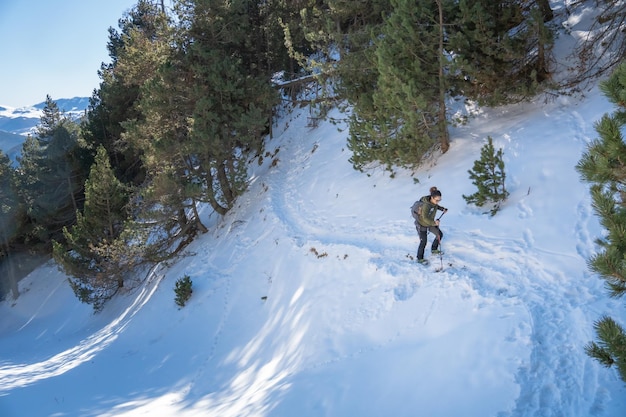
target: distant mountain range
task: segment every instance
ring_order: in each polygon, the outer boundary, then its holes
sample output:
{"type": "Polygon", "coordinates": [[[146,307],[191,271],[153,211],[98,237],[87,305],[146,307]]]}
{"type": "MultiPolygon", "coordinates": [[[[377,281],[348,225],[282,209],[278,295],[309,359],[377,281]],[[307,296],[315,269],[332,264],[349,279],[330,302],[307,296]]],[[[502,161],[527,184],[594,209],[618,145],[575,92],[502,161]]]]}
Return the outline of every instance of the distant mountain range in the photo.
{"type": "Polygon", "coordinates": [[[11,160],[15,161],[21,150],[23,142],[24,142],[25,136],[2,131],[0,131],[0,150],[6,155],[8,155],[11,160]]]}
{"type": "MultiPolygon", "coordinates": [[[[45,106],[45,101],[34,105],[17,108],[0,105],[0,150],[14,160],[16,155],[21,151],[22,144],[27,135],[34,133],[36,127],[40,122],[42,111],[45,106]]],[[[89,104],[89,97],[75,97],[66,100],[66,98],[55,100],[60,110],[72,117],[78,118],[83,115],[89,104]]]]}
{"type": "MultiPolygon", "coordinates": [[[[20,135],[26,135],[33,132],[34,127],[39,124],[42,111],[45,106],[45,101],[31,106],[15,108],[0,105],[0,131],[12,133],[20,135]]],[[[61,99],[55,100],[60,109],[71,116],[78,116],[82,115],[89,105],[89,97],[75,97],[70,99],[61,99]]]]}

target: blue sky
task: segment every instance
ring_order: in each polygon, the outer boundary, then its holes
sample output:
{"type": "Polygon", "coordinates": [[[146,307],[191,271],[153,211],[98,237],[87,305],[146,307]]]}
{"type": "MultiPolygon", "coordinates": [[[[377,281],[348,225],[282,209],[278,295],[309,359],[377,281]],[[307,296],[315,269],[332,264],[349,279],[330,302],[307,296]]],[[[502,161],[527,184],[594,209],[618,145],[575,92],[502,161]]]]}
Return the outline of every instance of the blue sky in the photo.
{"type": "Polygon", "coordinates": [[[91,96],[93,90],[98,87],[100,81],[97,72],[102,62],[110,62],[106,48],[109,27],[118,28],[117,22],[124,12],[136,5],[136,0],[0,0],[0,106],[21,107],[42,102],[48,94],[54,99],[91,96]]]}

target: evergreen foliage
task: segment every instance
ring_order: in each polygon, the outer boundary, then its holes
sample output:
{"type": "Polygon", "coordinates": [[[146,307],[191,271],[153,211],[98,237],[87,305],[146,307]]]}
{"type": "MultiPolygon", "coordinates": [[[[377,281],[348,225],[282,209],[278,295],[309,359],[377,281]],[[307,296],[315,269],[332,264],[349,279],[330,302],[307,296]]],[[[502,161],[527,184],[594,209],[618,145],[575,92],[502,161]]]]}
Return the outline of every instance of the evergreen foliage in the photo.
{"type": "Polygon", "coordinates": [[[39,125],[36,128],[37,136],[41,141],[46,141],[53,137],[54,133],[59,127],[63,121],[64,117],[56,102],[53,101],[51,97],[47,94],[44,107],[42,110],[42,114],[39,125]]]}
{"type": "Polygon", "coordinates": [[[378,33],[383,22],[383,17],[391,11],[389,0],[364,0],[360,1],[340,0],[313,1],[308,0],[307,6],[300,11],[300,19],[306,38],[314,52],[307,56],[298,55],[302,66],[314,73],[320,73],[320,80],[329,82],[339,98],[345,100],[355,107],[363,106],[364,111],[370,111],[371,97],[375,90],[377,74],[375,67],[375,60],[372,33],[378,33]]]}
{"type": "Polygon", "coordinates": [[[111,282],[105,297],[123,285],[124,278],[115,274],[114,258],[123,267],[164,259],[181,249],[199,231],[207,230],[198,217],[198,203],[209,203],[217,214],[226,214],[247,187],[247,166],[250,156],[261,154],[279,97],[272,82],[278,73],[314,76],[326,86],[313,101],[351,108],[349,144],[354,167],[360,170],[377,163],[391,169],[395,166],[415,166],[433,150],[447,151],[449,145],[446,102],[457,93],[486,103],[520,97],[541,80],[542,63],[549,62],[549,33],[543,23],[551,18],[548,0],[504,1],[494,5],[484,0],[436,0],[430,3],[405,0],[176,0],[169,10],[157,2],[142,0],[119,20],[119,31],[110,27],[108,47],[111,62],[100,67],[101,84],[92,96],[86,117],[80,127],[66,118],[49,96],[36,137],[26,139],[15,177],[18,201],[9,210],[21,219],[15,242],[50,250],[55,240],[55,255],[68,268],[96,280],[85,284],[74,280],[75,291],[89,303],[99,282],[111,282]],[[107,187],[117,188],[121,200],[112,203],[111,212],[101,213],[107,187]],[[102,188],[86,180],[92,168],[104,171],[102,188]],[[150,245],[134,245],[124,254],[124,243],[143,241],[150,235],[150,245]]]}
{"type": "Polygon", "coordinates": [[[141,119],[142,117],[137,105],[140,95],[140,89],[144,81],[154,73],[159,54],[163,47],[158,42],[160,33],[167,24],[166,17],[153,2],[146,0],[139,0],[135,6],[119,20],[120,32],[109,27],[109,40],[107,46],[111,60],[109,64],[102,64],[99,73],[101,80],[100,86],[91,97],[86,119],[82,126],[83,136],[93,150],[102,144],[106,149],[117,177],[126,185],[140,185],[145,179],[145,170],[142,164],[141,149],[133,148],[132,143],[122,139],[124,121],[141,119]],[[143,46],[144,54],[136,52],[139,48],[132,48],[136,44],[143,46]],[[134,59],[127,59],[128,54],[134,59]]]}
{"type": "Polygon", "coordinates": [[[264,3],[266,31],[273,35],[268,36],[267,54],[272,58],[268,59],[278,71],[285,71],[287,78],[299,76],[305,67],[306,57],[312,56],[312,49],[305,33],[306,25],[304,21],[309,0],[273,0],[264,3]]]}
{"type": "Polygon", "coordinates": [[[539,83],[549,77],[548,61],[552,39],[551,32],[544,23],[544,19],[549,18],[552,10],[544,4],[538,5],[534,2],[522,3],[517,0],[502,1],[495,3],[490,0],[460,0],[454,25],[450,30],[449,50],[454,53],[453,65],[454,85],[457,92],[482,104],[497,105],[530,97],[537,91],[539,83]]]}
{"type": "Polygon", "coordinates": [[[174,56],[174,47],[179,41],[169,18],[153,7],[141,14],[149,25],[130,27],[122,45],[118,49],[118,56],[115,72],[127,84],[139,86],[139,93],[134,104],[138,117],[121,122],[124,130],[121,135],[122,143],[140,155],[142,170],[145,178],[132,200],[138,203],[131,211],[152,229],[154,256],[160,258],[169,256],[175,249],[170,247],[177,238],[193,235],[197,227],[206,229],[189,217],[188,213],[197,213],[191,191],[196,189],[190,182],[185,162],[182,158],[186,148],[184,141],[187,135],[189,119],[189,102],[185,91],[187,72],[176,63],[174,56]]]}
{"type": "Polygon", "coordinates": [[[184,276],[176,281],[174,290],[176,295],[175,298],[175,303],[180,307],[184,307],[186,303],[190,298],[193,292],[192,287],[192,281],[188,275],[184,276]]]}
{"type": "Polygon", "coordinates": [[[547,0],[524,2],[510,0],[496,3],[482,0],[419,2],[404,0],[368,0],[356,2],[325,0],[310,3],[302,13],[307,38],[322,57],[314,59],[311,68],[318,69],[332,84],[334,90],[351,108],[349,147],[353,153],[351,161],[356,169],[362,170],[373,164],[381,164],[391,170],[393,166],[415,166],[435,148],[445,153],[449,146],[447,101],[456,94],[483,103],[496,104],[529,98],[549,76],[552,32],[545,23],[553,17],[547,0]]]}
{"type": "Polygon", "coordinates": [[[81,301],[93,305],[96,310],[100,309],[105,301],[124,285],[124,275],[132,272],[141,258],[137,236],[133,236],[126,228],[126,219],[124,209],[128,200],[128,192],[125,186],[114,176],[105,148],[101,145],[97,151],[96,159],[85,185],[85,203],[83,212],[77,213],[76,223],[69,228],[65,227],[63,231],[64,238],[63,242],[54,242],[53,249],[54,258],[65,273],[71,276],[69,281],[77,296],[81,301]]]}
{"type": "Polygon", "coordinates": [[[477,191],[469,196],[463,195],[467,203],[472,204],[482,207],[486,204],[492,206],[490,212],[491,216],[495,215],[500,208],[501,203],[505,201],[509,194],[505,187],[505,179],[506,177],[504,169],[503,153],[502,149],[495,150],[492,139],[489,135],[488,141],[481,149],[481,155],[480,159],[475,161],[472,169],[468,171],[473,184],[477,187],[477,191]]]}
{"type": "Polygon", "coordinates": [[[290,52],[299,59],[300,64],[310,72],[316,74],[323,85],[329,86],[322,91],[331,92],[322,99],[350,109],[350,128],[351,136],[348,147],[352,150],[352,163],[356,169],[361,169],[376,158],[382,134],[377,133],[377,126],[384,125],[384,121],[376,120],[377,114],[373,97],[378,79],[377,62],[372,34],[380,32],[385,17],[391,10],[389,0],[365,0],[356,2],[345,0],[327,0],[325,1],[302,1],[307,4],[300,12],[301,24],[307,40],[314,51],[306,57],[297,53],[291,45],[291,37],[287,37],[290,52]]]}
{"type": "Polygon", "coordinates": [[[6,265],[5,270],[10,272],[6,276],[0,277],[0,294],[11,291],[14,299],[18,297],[19,291],[17,280],[12,272],[12,262],[11,257],[18,234],[20,226],[24,221],[23,217],[23,207],[20,203],[16,188],[15,179],[15,170],[12,165],[11,160],[0,149],[0,265],[6,265]]]}
{"type": "Polygon", "coordinates": [[[586,353],[603,365],[608,368],[615,366],[621,376],[622,380],[626,380],[626,333],[623,327],[610,317],[604,316],[594,324],[594,329],[598,337],[598,342],[593,341],[585,346],[586,353]]]}
{"type": "Polygon", "coordinates": [[[15,171],[9,158],[0,149],[0,258],[7,255],[9,251],[9,245],[13,238],[19,224],[19,209],[20,207],[15,185],[15,171]]]}
{"type": "MultiPolygon", "coordinates": [[[[406,65],[414,65],[421,69],[420,60],[407,60],[403,50],[407,45],[406,40],[412,38],[416,31],[406,32],[397,29],[405,20],[414,16],[394,10],[376,30],[384,33],[376,46],[372,46],[371,60],[375,76],[371,83],[377,87],[370,90],[371,99],[362,102],[362,106],[355,107],[350,122],[350,137],[347,145],[353,153],[351,160],[355,168],[361,169],[372,161],[379,161],[388,167],[417,158],[424,150],[424,146],[411,152],[411,145],[415,139],[412,134],[413,130],[410,126],[403,127],[404,106],[398,106],[398,102],[408,98],[407,113],[420,117],[415,111],[425,107],[416,82],[412,82],[410,69],[406,65]],[[405,65],[398,68],[394,66],[404,61],[405,65]],[[381,74],[381,64],[386,74],[381,74]],[[402,79],[395,79],[394,76],[400,75],[402,79]],[[405,39],[394,39],[394,35],[405,39]],[[421,100],[417,108],[414,103],[421,100]],[[388,58],[392,60],[386,65],[388,58]]],[[[433,144],[428,137],[427,130],[421,130],[420,140],[427,139],[426,150],[433,144]]],[[[411,125],[412,118],[406,124],[411,125]]]]}
{"type": "Polygon", "coordinates": [[[21,200],[26,208],[28,223],[24,232],[28,236],[25,241],[34,246],[40,245],[46,248],[51,248],[51,240],[62,238],[62,227],[74,224],[76,211],[82,207],[83,195],[83,185],[89,169],[87,152],[79,141],[78,126],[59,111],[55,102],[48,96],[39,128],[38,126],[38,138],[28,137],[24,143],[21,154],[18,158],[19,166],[17,170],[17,184],[21,200]]]}
{"type": "MultiPolygon", "coordinates": [[[[265,73],[254,59],[253,38],[263,28],[254,26],[258,19],[258,10],[245,1],[230,2],[227,7],[222,1],[181,1],[178,18],[183,31],[177,39],[177,47],[171,51],[150,82],[144,83],[145,93],[140,104],[145,121],[127,126],[133,129],[130,134],[145,154],[144,160],[153,178],[151,188],[153,198],[159,198],[160,190],[175,198],[179,207],[190,202],[192,210],[198,200],[208,202],[217,213],[224,214],[233,206],[235,200],[246,188],[246,153],[262,150],[262,137],[266,131],[277,96],[269,83],[269,74],[265,73]]],[[[189,222],[204,229],[195,215],[189,222]]]]}
{"type": "MultiPolygon", "coordinates": [[[[603,250],[591,257],[588,261],[589,268],[604,279],[611,296],[620,298],[626,294],[626,161],[626,147],[622,133],[625,120],[624,116],[626,108],[622,97],[626,96],[626,63],[622,63],[607,81],[601,82],[601,89],[610,100],[618,106],[614,114],[606,114],[594,125],[600,137],[591,142],[576,167],[583,180],[592,184],[591,188],[592,206],[607,234],[597,242],[603,250]]],[[[596,335],[599,340],[586,346],[587,353],[607,367],[615,365],[622,379],[626,382],[626,334],[623,328],[606,315],[595,324],[596,335]]]]}
{"type": "Polygon", "coordinates": [[[379,161],[389,169],[394,165],[413,166],[419,163],[424,154],[439,141],[442,151],[447,151],[449,144],[445,104],[446,82],[444,78],[443,19],[441,2],[428,3],[405,0],[390,0],[391,11],[372,35],[373,51],[372,55],[376,78],[371,100],[366,101],[362,107],[356,107],[351,120],[348,146],[354,152],[351,161],[356,169],[361,169],[371,162],[379,161]]]}

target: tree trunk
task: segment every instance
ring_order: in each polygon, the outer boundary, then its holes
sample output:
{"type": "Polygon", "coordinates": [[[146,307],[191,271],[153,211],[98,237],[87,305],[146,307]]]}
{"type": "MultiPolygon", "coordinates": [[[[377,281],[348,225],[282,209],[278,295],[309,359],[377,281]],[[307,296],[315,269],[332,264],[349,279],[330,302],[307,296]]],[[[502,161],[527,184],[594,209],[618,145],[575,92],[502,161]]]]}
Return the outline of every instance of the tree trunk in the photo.
{"type": "Polygon", "coordinates": [[[235,197],[232,189],[232,185],[228,179],[227,170],[227,161],[222,161],[217,164],[217,178],[221,188],[222,193],[226,202],[228,208],[232,207],[235,197]]]}
{"type": "Polygon", "coordinates": [[[552,9],[550,7],[549,0],[537,0],[537,4],[540,10],[543,17],[543,23],[551,21],[554,17],[552,9]]]}
{"type": "Polygon", "coordinates": [[[3,268],[6,274],[8,287],[10,288],[13,299],[16,300],[19,296],[19,287],[18,283],[19,281],[18,274],[20,273],[16,267],[15,268],[15,263],[9,251],[8,243],[5,245],[6,249],[5,268],[3,268]]]}
{"type": "Polygon", "coordinates": [[[183,234],[186,233],[187,229],[188,229],[189,221],[184,208],[179,208],[177,211],[177,222],[180,229],[183,234]]]}
{"type": "Polygon", "coordinates": [[[446,111],[445,99],[446,91],[444,68],[445,63],[444,48],[443,12],[441,0],[436,0],[439,13],[439,47],[438,51],[439,57],[439,87],[438,124],[439,141],[440,141],[442,154],[448,151],[450,146],[449,139],[449,133],[447,128],[446,111]]]}
{"type": "Polygon", "coordinates": [[[209,203],[216,212],[221,215],[225,215],[227,212],[227,208],[225,208],[217,201],[214,187],[213,182],[213,176],[211,172],[211,168],[209,167],[206,172],[205,177],[205,181],[207,188],[207,196],[209,203]]]}
{"type": "Polygon", "coordinates": [[[195,221],[199,230],[203,233],[204,233],[208,232],[208,228],[201,222],[197,208],[197,203],[195,199],[192,199],[192,209],[194,213],[195,221]]]}

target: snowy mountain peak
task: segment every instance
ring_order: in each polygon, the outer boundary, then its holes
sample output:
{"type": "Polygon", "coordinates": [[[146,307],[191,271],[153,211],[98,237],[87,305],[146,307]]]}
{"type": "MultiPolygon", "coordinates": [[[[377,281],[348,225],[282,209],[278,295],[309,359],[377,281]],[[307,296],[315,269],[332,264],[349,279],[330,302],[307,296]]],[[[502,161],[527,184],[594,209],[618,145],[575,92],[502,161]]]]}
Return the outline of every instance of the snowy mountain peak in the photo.
{"type": "MultiPolygon", "coordinates": [[[[34,131],[34,129],[39,123],[42,112],[45,106],[45,101],[29,106],[18,107],[18,108],[5,105],[0,105],[0,131],[26,136],[34,131]]],[[[73,98],[64,98],[55,100],[60,110],[72,117],[80,117],[89,106],[89,97],[75,97],[73,98]]],[[[6,152],[6,149],[0,141],[0,149],[6,152]]]]}

